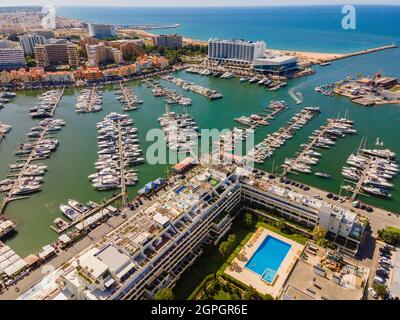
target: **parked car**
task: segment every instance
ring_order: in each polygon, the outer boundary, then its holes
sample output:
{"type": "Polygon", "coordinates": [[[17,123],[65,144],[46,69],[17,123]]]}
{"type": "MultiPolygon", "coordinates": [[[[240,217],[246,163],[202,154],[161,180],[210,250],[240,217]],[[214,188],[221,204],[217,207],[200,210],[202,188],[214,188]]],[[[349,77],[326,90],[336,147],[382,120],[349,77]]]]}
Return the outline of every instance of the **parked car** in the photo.
{"type": "Polygon", "coordinates": [[[384,263],[379,263],[379,268],[382,269],[387,270],[385,271],[390,271],[390,269],[391,265],[384,263]]]}
{"type": "Polygon", "coordinates": [[[383,247],[378,250],[382,253],[389,253],[390,254],[391,253],[389,249],[385,247],[383,247]]]}
{"type": "Polygon", "coordinates": [[[375,299],[379,298],[378,297],[378,295],[375,290],[371,287],[369,287],[368,290],[369,294],[375,299]]]}
{"type": "Polygon", "coordinates": [[[386,270],[382,269],[378,269],[376,272],[376,275],[381,277],[385,279],[386,278],[388,278],[388,272],[386,270]]]}
{"type": "Polygon", "coordinates": [[[389,244],[385,244],[384,248],[387,248],[389,250],[394,250],[392,251],[396,250],[396,246],[395,248],[394,246],[389,244]]]}
{"type": "Polygon", "coordinates": [[[383,278],[379,276],[375,276],[374,281],[376,283],[381,284],[385,284],[385,279],[383,279],[383,278]]]}

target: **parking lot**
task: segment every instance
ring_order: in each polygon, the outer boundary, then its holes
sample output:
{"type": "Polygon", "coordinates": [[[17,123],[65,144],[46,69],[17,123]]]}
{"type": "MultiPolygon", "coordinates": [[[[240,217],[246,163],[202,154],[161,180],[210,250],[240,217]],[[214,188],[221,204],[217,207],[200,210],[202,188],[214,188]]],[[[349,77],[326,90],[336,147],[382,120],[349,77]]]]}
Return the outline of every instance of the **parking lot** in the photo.
{"type": "Polygon", "coordinates": [[[393,298],[397,297],[400,298],[400,250],[398,247],[397,250],[393,255],[392,262],[393,260],[393,267],[391,281],[389,287],[390,292],[393,298]]]}
{"type": "MultiPolygon", "coordinates": [[[[375,241],[375,246],[373,255],[371,260],[369,261],[370,265],[370,274],[368,284],[368,288],[371,288],[375,282],[377,283],[386,285],[390,294],[389,295],[390,298],[399,297],[400,295],[400,256],[398,247],[396,251],[390,249],[396,249],[394,248],[389,249],[390,246],[375,241]]],[[[373,300],[375,299],[369,290],[366,292],[365,297],[369,300],[373,300]]]]}

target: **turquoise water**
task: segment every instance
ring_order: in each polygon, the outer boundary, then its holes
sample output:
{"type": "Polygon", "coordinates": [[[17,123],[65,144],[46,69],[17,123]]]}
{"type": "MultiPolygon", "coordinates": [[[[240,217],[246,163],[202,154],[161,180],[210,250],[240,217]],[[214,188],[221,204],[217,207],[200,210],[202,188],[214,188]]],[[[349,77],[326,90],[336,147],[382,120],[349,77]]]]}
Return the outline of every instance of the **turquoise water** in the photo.
{"type": "Polygon", "coordinates": [[[263,241],[251,258],[246,264],[246,268],[260,275],[266,282],[272,283],[279,268],[285,258],[291,247],[291,245],[272,236],[268,235],[263,241]]]}
{"type": "Polygon", "coordinates": [[[163,24],[180,23],[181,27],[176,29],[158,30],[149,31],[156,33],[177,32],[187,37],[202,40],[207,40],[211,37],[216,36],[222,38],[241,38],[251,40],[265,40],[268,47],[281,49],[340,53],[345,52],[350,52],[389,44],[400,40],[400,6],[364,6],[356,5],[357,21],[356,30],[344,30],[341,26],[342,15],[340,6],[251,7],[247,8],[154,8],[70,7],[63,7],[57,8],[57,13],[62,16],[66,16],[79,19],[86,22],[97,22],[126,25],[131,24],[163,24]]]}
{"type": "MultiPolygon", "coordinates": [[[[389,105],[366,108],[352,103],[345,97],[326,97],[314,91],[314,87],[340,80],[349,75],[355,76],[359,73],[372,76],[377,71],[400,78],[400,48],[337,61],[326,67],[316,67],[317,74],[311,76],[289,81],[287,87],[275,92],[271,92],[260,86],[247,83],[240,83],[238,79],[222,79],[189,74],[182,71],[175,74],[179,77],[216,90],[223,94],[223,99],[212,101],[161,80],[162,84],[182,93],[194,101],[190,111],[200,128],[219,129],[231,128],[238,125],[233,118],[262,111],[271,100],[287,100],[290,108],[276,117],[269,126],[260,128],[255,134],[255,142],[259,144],[266,135],[275,131],[306,105],[319,105],[322,111],[281,148],[274,153],[273,157],[258,167],[268,171],[281,171],[281,165],[286,157],[293,156],[311,133],[325,123],[327,118],[347,114],[354,122],[358,133],[340,140],[329,150],[324,150],[319,164],[313,167],[313,172],[319,171],[329,173],[332,179],[322,179],[312,175],[298,175],[291,178],[337,194],[343,181],[340,172],[348,157],[358,146],[363,136],[368,138],[368,147],[373,147],[376,137],[380,137],[388,148],[400,155],[400,105],[389,105]],[[290,95],[291,90],[303,93],[304,101],[300,107],[296,105],[290,95]]],[[[96,141],[96,123],[111,111],[122,112],[121,104],[116,101],[112,86],[105,88],[103,111],[93,114],[76,114],[74,109],[80,90],[70,89],[66,91],[56,112],[56,117],[66,120],[66,126],[56,136],[60,142],[58,149],[49,160],[44,161],[49,169],[45,176],[42,191],[25,200],[11,202],[4,213],[17,223],[17,234],[4,241],[19,254],[25,256],[56,240],[58,236],[49,227],[57,217],[63,217],[58,206],[71,198],[84,202],[91,200],[96,201],[110,196],[111,192],[95,192],[86,176],[93,173],[97,150],[96,141]]],[[[116,21],[117,13],[121,15],[121,23],[129,23],[130,10],[139,10],[131,23],[161,23],[184,22],[182,27],[206,35],[217,31],[230,32],[228,26],[214,27],[211,22],[198,27],[200,23],[194,13],[207,12],[211,21],[223,13],[223,21],[233,21],[247,18],[238,16],[238,9],[188,9],[185,16],[183,9],[128,9],[114,8],[110,9],[98,8],[65,8],[77,14],[86,15],[93,11],[92,15],[116,21]]],[[[38,121],[30,119],[29,108],[36,104],[39,91],[18,92],[17,98],[0,110],[0,121],[10,124],[14,127],[0,145],[0,179],[5,178],[8,173],[8,164],[16,161],[13,152],[18,144],[26,141],[26,134],[38,121]]],[[[359,30],[355,34],[357,39],[367,39],[363,46],[369,47],[381,44],[378,40],[386,43],[388,38],[399,38],[399,21],[393,20],[393,14],[399,15],[398,9],[385,7],[365,7],[365,15],[373,16],[376,11],[376,17],[366,22],[358,19],[359,30]],[[382,18],[379,10],[385,14],[386,21],[379,23],[382,18]]],[[[144,152],[152,142],[146,140],[146,134],[150,128],[160,128],[157,118],[164,113],[163,99],[153,97],[151,90],[137,82],[131,82],[130,86],[144,102],[139,110],[129,113],[139,131],[138,136],[144,152]]],[[[305,17],[298,17],[298,35],[302,37],[302,50],[318,50],[319,42],[327,44],[331,41],[340,48],[352,51],[358,48],[345,46],[347,34],[340,30],[332,36],[324,39],[322,29],[313,30],[305,26],[305,17]]],[[[246,38],[263,37],[280,42],[279,47],[290,48],[294,44],[289,40],[292,33],[281,26],[278,33],[244,24],[241,35],[248,31],[246,38]]],[[[130,198],[134,197],[137,191],[150,181],[166,175],[168,165],[150,165],[146,163],[137,167],[140,180],[137,186],[129,188],[130,198]]],[[[400,180],[398,176],[393,182],[392,198],[387,200],[371,197],[361,199],[369,204],[395,212],[400,212],[400,180]]],[[[182,111],[181,107],[173,106],[171,111],[182,111]]],[[[259,8],[268,20],[266,8],[259,8]]],[[[283,8],[275,8],[278,14],[283,8]]],[[[252,7],[249,12],[258,11],[252,7]]],[[[331,6],[325,10],[335,10],[331,6]]],[[[315,24],[314,19],[309,24],[315,24]]]]}
{"type": "MultiPolygon", "coordinates": [[[[224,97],[220,100],[212,101],[193,93],[161,80],[162,84],[175,89],[193,100],[190,111],[200,128],[219,129],[231,128],[238,125],[233,119],[242,115],[248,115],[263,110],[271,100],[286,100],[289,104],[289,109],[281,113],[266,127],[256,130],[255,142],[260,143],[267,134],[276,131],[305,105],[317,105],[321,107],[321,113],[312,120],[281,148],[274,153],[273,157],[258,167],[268,171],[281,171],[281,165],[286,157],[293,156],[311,133],[325,123],[327,118],[346,114],[354,121],[358,134],[338,140],[335,146],[323,152],[320,163],[312,170],[329,173],[332,179],[322,179],[312,175],[303,175],[293,176],[297,180],[337,194],[343,181],[340,172],[351,152],[355,150],[364,136],[368,137],[368,146],[373,147],[377,135],[383,140],[386,146],[400,155],[400,145],[397,140],[400,133],[400,105],[389,105],[366,108],[352,103],[345,97],[326,97],[314,91],[315,86],[333,82],[361,72],[366,75],[372,75],[377,71],[381,71],[385,74],[400,77],[400,63],[394,63],[400,59],[400,48],[338,61],[327,67],[316,67],[317,73],[312,76],[289,81],[287,87],[275,92],[271,92],[255,84],[240,83],[238,79],[222,79],[189,74],[182,71],[175,74],[179,77],[216,90],[222,93],[224,97]],[[304,103],[297,107],[289,93],[292,89],[303,93],[304,103]]],[[[25,200],[12,202],[7,208],[5,214],[16,222],[18,233],[13,237],[5,242],[23,256],[39,249],[44,245],[57,239],[57,235],[49,227],[56,217],[63,217],[58,207],[68,199],[75,199],[79,201],[98,200],[109,196],[110,192],[95,192],[86,177],[93,173],[97,150],[96,141],[96,123],[111,111],[122,111],[121,104],[116,101],[112,87],[106,87],[104,94],[104,103],[102,112],[93,114],[76,114],[74,109],[80,90],[71,89],[66,91],[56,112],[56,117],[65,119],[66,125],[56,136],[60,142],[58,149],[49,160],[44,161],[49,169],[45,176],[42,191],[25,200]]],[[[16,161],[13,152],[17,144],[26,141],[26,134],[37,122],[29,117],[29,108],[37,103],[37,96],[40,92],[19,92],[16,99],[0,111],[0,120],[12,125],[13,129],[0,145],[0,177],[4,179],[8,172],[8,164],[16,161]]],[[[141,108],[129,114],[138,130],[138,136],[144,152],[152,142],[146,142],[146,132],[152,128],[160,128],[157,118],[164,113],[163,99],[153,97],[151,90],[137,82],[129,84],[144,102],[141,108]]],[[[129,188],[131,198],[135,196],[137,190],[149,182],[166,175],[166,166],[143,164],[138,167],[140,180],[137,186],[129,188]]],[[[367,203],[395,212],[400,212],[400,178],[393,179],[396,188],[391,191],[393,198],[386,200],[373,197],[361,199],[367,203]]],[[[173,111],[182,111],[180,106],[172,106],[173,111]]]]}

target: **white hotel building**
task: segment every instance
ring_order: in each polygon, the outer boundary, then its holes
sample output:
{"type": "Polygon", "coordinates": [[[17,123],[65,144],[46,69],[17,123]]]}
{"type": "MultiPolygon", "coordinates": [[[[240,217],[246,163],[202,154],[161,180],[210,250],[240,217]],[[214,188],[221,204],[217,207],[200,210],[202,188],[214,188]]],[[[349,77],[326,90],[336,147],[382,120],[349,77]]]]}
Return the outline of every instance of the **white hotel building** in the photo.
{"type": "Polygon", "coordinates": [[[266,47],[266,43],[263,41],[252,42],[243,40],[223,40],[216,38],[210,38],[208,41],[208,57],[210,60],[223,61],[223,62],[227,61],[239,63],[249,64],[253,64],[259,58],[263,57],[265,53],[266,47]]]}
{"type": "Polygon", "coordinates": [[[196,167],[187,173],[185,180],[178,180],[172,188],[162,195],[148,207],[142,210],[106,236],[103,240],[81,252],[37,285],[20,296],[19,299],[81,299],[94,300],[117,299],[150,299],[160,288],[173,287],[187,268],[191,265],[202,252],[202,245],[219,239],[228,231],[235,216],[240,210],[244,201],[247,205],[257,203],[266,208],[274,208],[290,219],[302,221],[311,226],[322,224],[336,240],[344,240],[343,247],[346,252],[355,253],[362,238],[364,229],[358,221],[357,216],[347,210],[331,206],[312,198],[274,186],[265,179],[265,185],[249,171],[239,169],[234,166],[215,166],[211,167],[196,167]]]}

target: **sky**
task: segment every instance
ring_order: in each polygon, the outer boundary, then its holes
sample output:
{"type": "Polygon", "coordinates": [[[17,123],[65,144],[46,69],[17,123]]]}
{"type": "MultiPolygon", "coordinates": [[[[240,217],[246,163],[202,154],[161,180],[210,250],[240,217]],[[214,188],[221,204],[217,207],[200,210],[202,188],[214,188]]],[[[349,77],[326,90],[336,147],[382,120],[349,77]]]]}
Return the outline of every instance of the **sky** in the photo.
{"type": "Polygon", "coordinates": [[[239,0],[151,0],[146,3],[146,1],[140,0],[83,0],[0,0],[0,6],[38,5],[78,6],[128,6],[132,7],[155,6],[153,7],[162,6],[186,6],[257,6],[280,5],[316,5],[349,4],[385,4],[400,5],[400,0],[245,0],[247,1],[239,0]]]}

